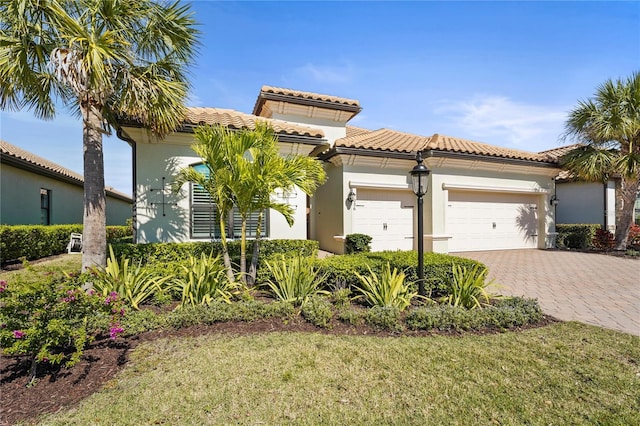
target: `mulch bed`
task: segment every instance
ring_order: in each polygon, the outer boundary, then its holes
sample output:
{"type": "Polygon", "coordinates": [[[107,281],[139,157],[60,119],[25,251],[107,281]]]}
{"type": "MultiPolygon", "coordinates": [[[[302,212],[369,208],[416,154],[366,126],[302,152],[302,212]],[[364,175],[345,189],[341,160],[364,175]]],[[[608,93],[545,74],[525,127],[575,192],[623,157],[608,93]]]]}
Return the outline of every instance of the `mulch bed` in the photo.
{"type": "MultiPolygon", "coordinates": [[[[112,340],[105,338],[96,340],[85,352],[80,363],[71,368],[47,368],[43,367],[38,370],[36,383],[30,387],[26,387],[29,374],[29,361],[24,357],[0,357],[0,393],[2,400],[0,407],[0,425],[10,425],[19,422],[33,422],[39,415],[68,409],[76,405],[83,399],[98,391],[111,379],[126,366],[130,352],[142,343],[168,337],[192,337],[216,333],[222,333],[232,335],[245,335],[278,331],[297,332],[311,332],[336,335],[413,336],[480,334],[494,334],[502,331],[489,329],[477,332],[455,333],[446,333],[430,331],[407,331],[400,333],[376,330],[366,325],[352,326],[334,320],[331,329],[320,329],[298,317],[285,321],[277,318],[252,322],[229,322],[206,326],[198,326],[174,330],[165,330],[149,332],[137,336],[112,340]]],[[[545,317],[541,322],[535,325],[519,328],[513,331],[544,326],[557,322],[553,317],[545,317]]]]}

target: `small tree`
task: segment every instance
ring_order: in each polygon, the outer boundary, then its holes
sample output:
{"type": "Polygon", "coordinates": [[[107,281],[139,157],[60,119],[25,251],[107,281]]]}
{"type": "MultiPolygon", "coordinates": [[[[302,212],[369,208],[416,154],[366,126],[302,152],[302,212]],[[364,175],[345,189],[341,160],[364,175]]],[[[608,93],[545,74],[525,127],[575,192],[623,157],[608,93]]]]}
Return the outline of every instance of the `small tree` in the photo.
{"type": "Polygon", "coordinates": [[[23,108],[32,109],[38,118],[51,119],[55,117],[55,99],[60,100],[82,118],[84,161],[84,208],[83,269],[106,265],[105,195],[102,135],[110,133],[118,114],[135,119],[158,135],[172,131],[183,117],[183,102],[187,95],[186,67],[195,54],[197,32],[189,7],[176,2],[165,6],[149,0],[129,1],[106,0],[0,1],[0,107],[19,110],[23,108]]]}
{"type": "Polygon", "coordinates": [[[622,250],[626,248],[630,228],[633,223],[634,205],[640,186],[640,71],[625,80],[607,81],[598,88],[594,98],[579,102],[577,107],[571,112],[565,125],[566,129],[565,137],[573,137],[584,145],[572,151],[561,158],[561,164],[577,177],[585,180],[606,182],[610,177],[620,177],[617,190],[616,221],[616,231],[615,235],[616,249],[622,250]]]}

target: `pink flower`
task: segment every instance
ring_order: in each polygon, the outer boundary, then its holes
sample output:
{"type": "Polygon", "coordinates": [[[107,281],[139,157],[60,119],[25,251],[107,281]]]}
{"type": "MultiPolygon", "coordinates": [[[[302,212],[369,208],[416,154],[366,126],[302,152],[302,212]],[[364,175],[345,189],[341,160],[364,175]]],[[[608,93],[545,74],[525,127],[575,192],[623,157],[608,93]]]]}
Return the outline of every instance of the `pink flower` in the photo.
{"type": "Polygon", "coordinates": [[[7,290],[8,284],[5,280],[0,280],[0,293],[5,292],[3,291],[7,290]]]}
{"type": "Polygon", "coordinates": [[[25,333],[23,331],[19,330],[13,330],[13,335],[15,339],[20,339],[25,336],[25,333]]]}
{"type": "Polygon", "coordinates": [[[115,324],[113,325],[112,325],[109,331],[110,337],[112,339],[116,339],[117,335],[125,331],[124,330],[119,324],[115,324]]]}

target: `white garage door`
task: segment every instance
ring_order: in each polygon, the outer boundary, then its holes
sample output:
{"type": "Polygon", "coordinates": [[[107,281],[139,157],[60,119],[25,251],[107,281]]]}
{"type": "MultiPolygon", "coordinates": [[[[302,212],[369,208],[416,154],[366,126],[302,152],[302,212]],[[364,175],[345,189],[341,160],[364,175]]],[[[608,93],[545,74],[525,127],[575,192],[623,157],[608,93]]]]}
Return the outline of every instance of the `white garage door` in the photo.
{"type": "Polygon", "coordinates": [[[477,192],[450,191],[446,212],[447,228],[447,234],[452,236],[449,245],[449,252],[531,248],[537,248],[537,219],[536,196],[527,194],[509,194],[477,192]]]}
{"type": "Polygon", "coordinates": [[[358,189],[352,220],[352,232],[366,234],[372,237],[371,251],[396,250],[413,250],[413,213],[415,201],[415,196],[409,191],[387,190],[358,189]]]}

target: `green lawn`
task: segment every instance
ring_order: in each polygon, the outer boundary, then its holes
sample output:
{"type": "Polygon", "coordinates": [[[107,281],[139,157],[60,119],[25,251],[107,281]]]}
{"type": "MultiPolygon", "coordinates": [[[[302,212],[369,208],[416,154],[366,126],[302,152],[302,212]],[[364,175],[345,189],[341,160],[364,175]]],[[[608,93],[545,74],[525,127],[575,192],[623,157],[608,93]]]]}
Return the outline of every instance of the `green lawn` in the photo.
{"type": "Polygon", "coordinates": [[[245,336],[212,335],[195,338],[167,339],[141,345],[133,352],[131,363],[100,392],[87,399],[76,409],[43,418],[42,424],[131,424],[172,424],[179,425],[224,424],[485,424],[602,424],[621,425],[640,424],[640,338],[625,334],[576,323],[564,323],[522,332],[480,336],[448,337],[444,336],[383,338],[362,336],[357,337],[296,333],[279,333],[245,336]]]}
{"type": "Polygon", "coordinates": [[[4,280],[10,283],[15,282],[26,283],[41,282],[45,276],[53,275],[54,276],[63,276],[63,272],[70,273],[79,273],[81,269],[81,255],[77,254],[65,254],[54,258],[31,262],[26,263],[26,267],[16,270],[0,271],[0,280],[4,280]]]}

